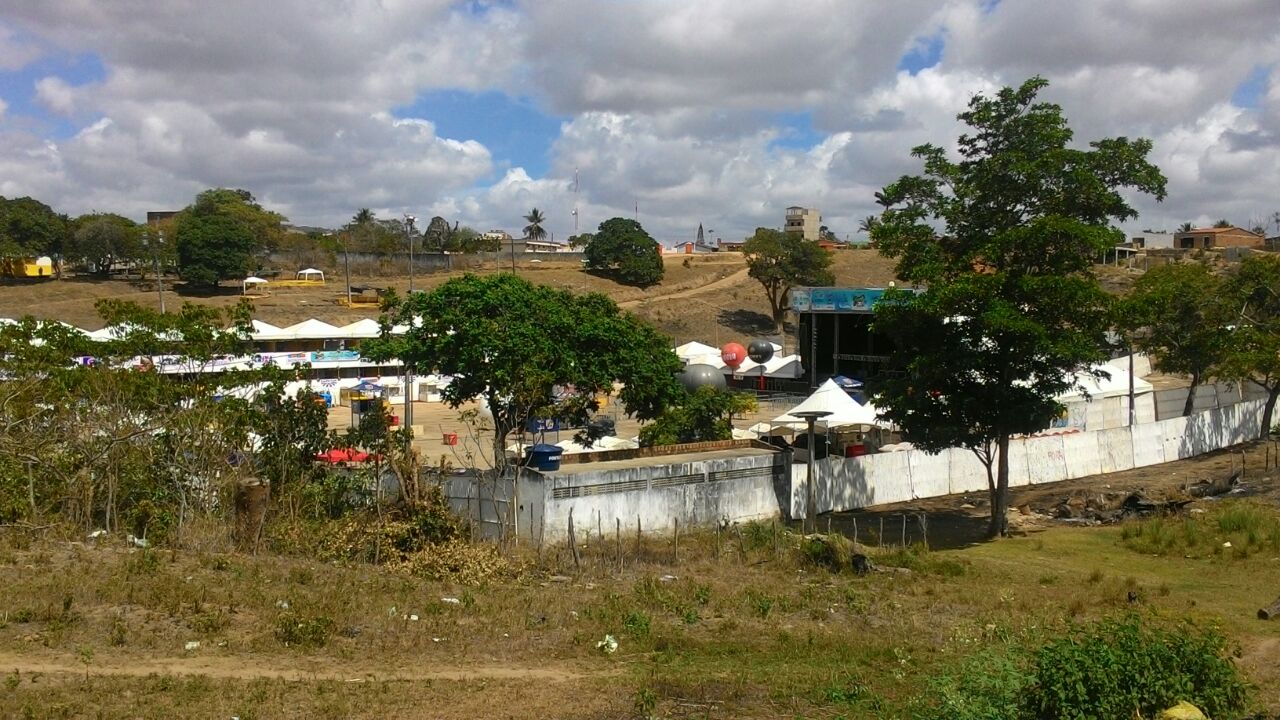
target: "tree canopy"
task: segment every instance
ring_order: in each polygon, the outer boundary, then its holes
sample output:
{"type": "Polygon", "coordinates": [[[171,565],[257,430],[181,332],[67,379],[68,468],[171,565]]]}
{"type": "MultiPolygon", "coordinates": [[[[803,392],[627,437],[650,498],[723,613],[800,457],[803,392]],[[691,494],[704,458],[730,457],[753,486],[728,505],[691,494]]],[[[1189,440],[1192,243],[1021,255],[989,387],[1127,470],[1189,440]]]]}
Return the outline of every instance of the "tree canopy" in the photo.
{"type": "Polygon", "coordinates": [[[64,253],[65,257],[91,265],[100,273],[107,273],[114,262],[138,259],[142,255],[141,228],[131,220],[115,214],[95,213],[81,216],[74,221],[75,228],[73,236],[64,253]]]}
{"type": "Polygon", "coordinates": [[[644,287],[660,282],[665,271],[658,243],[633,219],[617,217],[601,222],[595,234],[587,234],[584,255],[587,267],[613,278],[622,283],[644,287]]]}
{"type": "Polygon", "coordinates": [[[1093,259],[1123,236],[1111,223],[1136,216],[1125,196],[1142,192],[1163,200],[1166,178],[1147,159],[1152,143],[1120,137],[1093,141],[1086,150],[1071,146],[1072,133],[1058,105],[1036,101],[1047,81],[1035,77],[1016,88],[1004,88],[994,96],[975,96],[959,119],[970,129],[958,139],[959,161],[950,160],[944,147],[923,144],[912,151],[924,164],[923,175],[902,177],[876,196],[885,209],[871,236],[882,254],[897,260],[898,277],[927,287],[922,293],[892,292],[876,308],[875,327],[894,339],[893,366],[902,372],[884,378],[875,393],[877,405],[921,448],[933,452],[955,445],[971,448],[987,467],[992,510],[991,535],[1005,532],[1009,477],[1008,444],[1010,435],[1040,431],[1061,408],[1054,398],[1074,386],[1074,373],[1105,357],[1109,300],[1091,273],[1093,259]]]}
{"type": "Polygon", "coordinates": [[[1162,372],[1188,375],[1192,380],[1182,415],[1189,415],[1194,407],[1196,387],[1224,360],[1231,311],[1223,295],[1223,281],[1202,264],[1171,263],[1153,268],[1138,279],[1132,292],[1118,307],[1117,324],[1128,332],[1135,346],[1152,357],[1156,368],[1162,372]]]}
{"type": "Polygon", "coordinates": [[[397,302],[381,320],[385,332],[398,323],[409,327],[402,337],[387,333],[361,348],[372,359],[398,358],[421,372],[449,375],[454,378],[441,394],[453,408],[477,399],[493,416],[496,456],[504,454],[506,436],[535,417],[558,417],[580,427],[595,407],[597,395],[612,393],[616,382],[623,387],[617,394],[628,412],[644,420],[656,417],[681,393],[675,375],[681,367],[667,338],[631,314],[621,312],[612,300],[601,294],[575,295],[566,291],[535,285],[517,276],[506,273],[483,277],[470,274],[450,280],[430,292],[415,294],[397,302]]]}
{"type": "Polygon", "coordinates": [[[1218,375],[1224,378],[1251,382],[1268,392],[1259,436],[1264,439],[1273,427],[1275,406],[1280,394],[1280,258],[1272,255],[1253,255],[1243,260],[1224,284],[1224,296],[1229,305],[1229,317],[1232,324],[1218,375]]]}
{"type": "Polygon", "coordinates": [[[248,191],[219,188],[200,193],[192,204],[178,214],[175,226],[179,270],[183,278],[194,285],[215,286],[223,280],[243,277],[257,267],[259,254],[276,249],[284,232],[282,216],[262,208],[248,191]]]}
{"type": "Polygon", "coordinates": [[[732,419],[734,415],[750,412],[756,409],[756,400],[751,394],[704,386],[692,392],[686,392],[677,405],[670,406],[652,422],[644,426],[640,432],[640,444],[644,447],[732,439],[732,419]]]}
{"type": "Polygon", "coordinates": [[[61,255],[71,237],[71,224],[66,216],[58,213],[48,206],[30,197],[7,199],[0,195],[0,257],[15,256],[61,255]]]}
{"type": "Polygon", "coordinates": [[[819,246],[817,242],[804,240],[800,234],[765,228],[757,228],[755,232],[744,244],[742,249],[748,266],[748,274],[763,285],[769,303],[776,332],[782,333],[789,289],[796,286],[824,286],[834,283],[834,277],[830,271],[832,260],[830,253],[819,246]]]}

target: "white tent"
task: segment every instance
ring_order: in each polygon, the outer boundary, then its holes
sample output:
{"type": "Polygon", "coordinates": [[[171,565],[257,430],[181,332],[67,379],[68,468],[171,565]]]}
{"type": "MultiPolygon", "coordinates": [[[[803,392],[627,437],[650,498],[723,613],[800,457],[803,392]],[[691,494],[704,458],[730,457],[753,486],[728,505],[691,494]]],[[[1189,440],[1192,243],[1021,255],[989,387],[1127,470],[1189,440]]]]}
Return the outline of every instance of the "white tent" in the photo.
{"type": "Polygon", "coordinates": [[[351,338],[374,338],[380,336],[380,326],[378,322],[370,318],[365,318],[358,321],[351,323],[340,328],[345,334],[344,337],[351,338]]]}
{"type": "Polygon", "coordinates": [[[324,282],[325,279],[323,271],[312,268],[309,268],[298,271],[296,274],[295,279],[299,280],[324,282]]]}
{"type": "Polygon", "coordinates": [[[349,337],[342,329],[314,318],[288,326],[282,329],[289,339],[340,339],[349,337]]]}
{"type": "Polygon", "coordinates": [[[806,421],[793,413],[816,411],[822,411],[830,413],[817,421],[827,429],[855,425],[887,427],[888,423],[877,418],[877,411],[872,405],[860,405],[832,380],[828,380],[811,395],[784,415],[774,418],[773,423],[801,426],[806,426],[806,421]]]}
{"type": "Polygon", "coordinates": [[[256,341],[271,341],[289,339],[291,336],[280,328],[271,324],[256,319],[251,321],[251,328],[250,337],[256,341]]]}
{"type": "MultiPolygon", "coordinates": [[[[694,341],[678,346],[675,350],[676,355],[681,359],[689,363],[695,358],[700,358],[704,356],[714,356],[718,361],[720,357],[720,350],[714,347],[698,342],[694,341]]],[[[720,362],[721,367],[724,364],[720,362]]]]}
{"type": "Polygon", "coordinates": [[[242,294],[248,294],[250,287],[255,287],[267,285],[268,281],[259,277],[253,276],[249,276],[242,281],[242,294]]]}
{"type": "Polygon", "coordinates": [[[744,361],[734,373],[747,377],[757,377],[761,375],[766,377],[795,379],[802,375],[802,367],[799,355],[786,355],[784,356],[775,356],[765,363],[760,364],[748,359],[744,361]]]}
{"type": "MultiPolygon", "coordinates": [[[[1112,365],[1100,364],[1092,366],[1091,371],[1102,371],[1108,373],[1109,377],[1102,378],[1096,377],[1090,372],[1080,371],[1072,377],[1077,387],[1055,398],[1060,402],[1081,401],[1087,397],[1091,400],[1122,396],[1127,396],[1129,391],[1129,373],[1112,365]]],[[[1154,391],[1153,384],[1136,376],[1133,381],[1135,395],[1150,393],[1154,391]]]]}

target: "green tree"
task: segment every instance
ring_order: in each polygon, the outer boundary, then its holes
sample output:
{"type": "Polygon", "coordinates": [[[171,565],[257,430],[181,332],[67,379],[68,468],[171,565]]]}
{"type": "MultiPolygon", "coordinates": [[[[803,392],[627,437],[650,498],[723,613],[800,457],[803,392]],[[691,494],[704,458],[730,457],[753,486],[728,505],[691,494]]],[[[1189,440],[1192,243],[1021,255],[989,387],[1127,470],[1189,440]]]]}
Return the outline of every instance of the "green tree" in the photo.
{"type": "Polygon", "coordinates": [[[1219,219],[1214,223],[1213,228],[1229,228],[1234,226],[1226,219],[1219,219]]]}
{"type": "Polygon", "coordinates": [[[757,405],[755,398],[747,393],[734,392],[712,387],[702,387],[685,395],[678,405],[670,407],[652,422],[644,426],[640,432],[640,445],[646,446],[664,445],[732,439],[732,416],[754,411],[757,405]]]}
{"type": "Polygon", "coordinates": [[[674,375],[681,368],[667,338],[631,314],[621,312],[613,301],[600,294],[579,295],[533,284],[513,274],[506,273],[482,277],[469,274],[449,281],[429,293],[419,293],[400,301],[382,318],[383,328],[405,323],[410,329],[402,336],[385,335],[362,346],[362,352],[375,360],[396,357],[422,372],[448,375],[454,379],[441,394],[452,408],[477,399],[493,415],[495,461],[504,457],[507,435],[534,417],[558,417],[580,427],[595,408],[597,395],[612,392],[616,382],[623,386],[618,395],[628,412],[643,420],[656,418],[681,392],[674,375]]]}
{"type": "Polygon", "coordinates": [[[1222,361],[1225,355],[1230,310],[1223,298],[1223,282],[1203,265],[1175,263],[1155,267],[1138,279],[1132,292],[1119,306],[1118,323],[1131,337],[1135,346],[1152,357],[1156,368],[1162,372],[1189,375],[1191,382],[1182,415],[1189,415],[1194,407],[1196,389],[1222,361]]]}
{"type": "Polygon", "coordinates": [[[47,205],[29,197],[6,199],[0,195],[0,257],[13,256],[61,255],[71,238],[71,224],[66,216],[55,212],[47,205]]]}
{"type": "Polygon", "coordinates": [[[801,235],[768,228],[757,228],[755,232],[744,244],[742,250],[748,266],[748,274],[763,285],[769,304],[776,332],[782,333],[787,305],[787,293],[794,286],[825,286],[835,282],[830,269],[832,261],[830,253],[819,246],[817,242],[805,241],[801,235]]]}
{"type": "Polygon", "coordinates": [[[222,280],[242,277],[257,267],[260,254],[272,251],[279,246],[284,233],[282,216],[262,208],[248,191],[219,188],[200,193],[192,204],[178,214],[175,225],[177,255],[180,273],[185,280],[199,286],[212,287],[222,280]]]}
{"type": "Polygon", "coordinates": [[[1182,233],[1190,232],[1194,230],[1195,226],[1190,222],[1185,222],[1178,227],[1177,232],[1182,233]]]}
{"type": "Polygon", "coordinates": [[[586,248],[594,238],[594,233],[581,233],[568,237],[568,244],[571,249],[586,248]]]}
{"type": "Polygon", "coordinates": [[[1230,304],[1233,327],[1228,336],[1220,375],[1224,378],[1251,382],[1267,392],[1259,438],[1265,438],[1273,427],[1275,406],[1280,394],[1280,258],[1272,255],[1252,255],[1242,261],[1225,283],[1224,295],[1230,304]]]}
{"type": "Polygon", "coordinates": [[[443,217],[435,216],[430,221],[422,236],[422,243],[425,250],[440,252],[450,249],[453,242],[452,236],[458,226],[451,227],[443,217]]]}
{"type": "Polygon", "coordinates": [[[660,282],[665,271],[658,243],[635,220],[615,217],[600,224],[596,233],[590,236],[584,250],[587,268],[598,271],[623,283],[644,287],[660,282]]]}
{"type": "Polygon", "coordinates": [[[115,262],[140,259],[143,253],[140,240],[141,228],[131,220],[115,214],[96,213],[81,216],[74,221],[75,231],[64,253],[67,258],[78,260],[95,267],[97,272],[106,275],[115,262]]]}
{"type": "Polygon", "coordinates": [[[255,268],[254,254],[258,247],[251,230],[231,217],[218,214],[208,215],[192,214],[179,218],[176,229],[179,272],[183,279],[195,286],[216,287],[221,280],[243,277],[255,268]]]}
{"type": "Polygon", "coordinates": [[[927,286],[923,293],[893,292],[875,308],[875,328],[894,339],[893,366],[902,372],[883,379],[876,394],[877,405],[919,448],[936,453],[952,445],[970,448],[986,466],[991,503],[991,537],[1007,531],[1010,435],[1041,431],[1061,408],[1055,398],[1075,385],[1074,373],[1105,357],[1109,299],[1091,273],[1093,259],[1122,236],[1110,223],[1136,216],[1122,190],[1165,196],[1165,177],[1148,160],[1149,140],[1105,139],[1092,142],[1089,150],[1071,147],[1072,133],[1058,105],[1035,101],[1047,82],[1035,77],[1018,88],[1004,88],[993,97],[976,96],[959,118],[970,130],[959,138],[960,161],[951,161],[943,147],[923,144],[912,152],[924,161],[924,175],[902,177],[879,195],[885,210],[872,235],[883,255],[897,260],[896,272],[903,280],[927,286]]]}
{"type": "Polygon", "coordinates": [[[523,230],[525,237],[530,240],[539,241],[545,239],[547,232],[541,225],[546,221],[543,213],[536,208],[533,208],[530,213],[524,216],[524,220],[529,223],[523,230]]]}

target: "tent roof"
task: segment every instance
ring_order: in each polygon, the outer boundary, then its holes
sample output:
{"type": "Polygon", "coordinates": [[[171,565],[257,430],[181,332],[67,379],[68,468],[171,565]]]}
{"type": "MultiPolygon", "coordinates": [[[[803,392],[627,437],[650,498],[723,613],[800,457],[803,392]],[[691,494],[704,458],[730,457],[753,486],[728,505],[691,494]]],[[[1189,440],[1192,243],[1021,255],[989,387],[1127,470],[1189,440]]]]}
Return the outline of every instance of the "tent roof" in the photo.
{"type": "Polygon", "coordinates": [[[775,418],[773,422],[781,424],[802,423],[807,422],[794,414],[800,412],[823,411],[831,413],[817,421],[829,428],[851,425],[863,425],[884,426],[885,422],[877,418],[877,412],[873,406],[859,404],[832,380],[828,380],[805,400],[785,414],[775,418]]]}
{"type": "Polygon", "coordinates": [[[313,318],[283,328],[283,332],[287,333],[289,337],[296,339],[327,339],[348,337],[340,328],[317,319],[313,318]]]}
{"type": "Polygon", "coordinates": [[[340,330],[344,333],[344,337],[355,338],[369,338],[378,337],[380,333],[380,327],[379,322],[368,317],[341,327],[340,330]]]}
{"type": "MultiPolygon", "coordinates": [[[[1077,387],[1062,394],[1057,399],[1061,401],[1084,399],[1086,394],[1091,399],[1100,399],[1127,395],[1129,391],[1129,372],[1111,365],[1099,364],[1092,366],[1092,371],[1104,371],[1110,375],[1105,378],[1094,377],[1090,372],[1080,371],[1073,376],[1077,387]]],[[[1133,382],[1135,395],[1149,393],[1154,391],[1153,385],[1140,377],[1134,377],[1133,382]]]]}
{"type": "Polygon", "coordinates": [[[323,271],[313,268],[307,268],[299,271],[297,274],[319,274],[323,275],[323,271]]]}
{"type": "Polygon", "coordinates": [[[718,359],[720,355],[720,350],[716,348],[696,341],[692,341],[679,346],[675,348],[675,352],[678,357],[686,360],[696,357],[709,355],[713,355],[718,359]]]}
{"type": "Polygon", "coordinates": [[[635,449],[640,446],[634,441],[612,436],[605,436],[596,440],[592,446],[584,446],[571,439],[564,440],[554,445],[564,450],[564,454],[570,454],[625,449],[635,449]]]}
{"type": "Polygon", "coordinates": [[[269,282],[262,278],[255,276],[249,276],[243,280],[243,284],[247,285],[250,284],[266,284],[269,282]]]}
{"type": "MultiPolygon", "coordinates": [[[[764,370],[763,374],[767,377],[777,377],[794,378],[800,376],[800,355],[788,355],[780,356],[776,355],[763,364],[764,370]]],[[[761,374],[760,369],[761,365],[747,358],[734,373],[745,376],[757,376],[761,374]]],[[[722,362],[718,365],[723,366],[722,362]]]]}

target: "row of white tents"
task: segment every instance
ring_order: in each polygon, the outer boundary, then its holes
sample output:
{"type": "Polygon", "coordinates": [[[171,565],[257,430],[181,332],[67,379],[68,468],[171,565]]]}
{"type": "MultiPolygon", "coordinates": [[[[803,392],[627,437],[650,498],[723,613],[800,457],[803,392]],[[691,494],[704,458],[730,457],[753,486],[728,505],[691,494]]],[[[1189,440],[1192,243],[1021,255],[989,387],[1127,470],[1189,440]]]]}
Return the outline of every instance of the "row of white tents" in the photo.
{"type": "Polygon", "coordinates": [[[747,377],[762,377],[792,379],[800,377],[803,371],[799,355],[780,355],[783,346],[770,342],[774,350],[774,356],[764,363],[757,363],[749,359],[744,360],[736,369],[729,368],[721,357],[721,351],[714,347],[695,341],[678,346],[675,350],[676,354],[686,365],[699,364],[710,365],[727,373],[747,377]]]}

